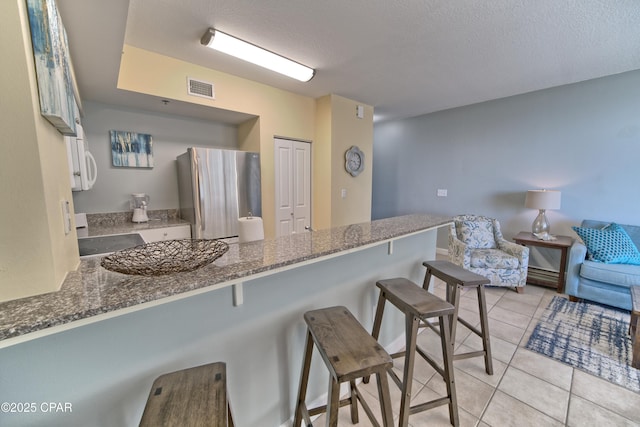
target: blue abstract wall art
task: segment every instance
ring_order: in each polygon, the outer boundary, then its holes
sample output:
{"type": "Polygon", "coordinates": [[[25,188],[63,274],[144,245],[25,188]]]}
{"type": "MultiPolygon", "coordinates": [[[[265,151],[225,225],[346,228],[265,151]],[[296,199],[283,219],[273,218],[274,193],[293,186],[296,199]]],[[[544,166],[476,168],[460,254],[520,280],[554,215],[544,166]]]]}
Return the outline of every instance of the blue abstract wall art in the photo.
{"type": "Polygon", "coordinates": [[[76,118],[79,118],[78,107],[75,100],[73,75],[66,33],[57,9],[55,0],[27,0],[27,5],[39,95],[41,114],[57,128],[63,135],[76,135],[76,118]]]}
{"type": "Polygon", "coordinates": [[[125,131],[110,130],[110,140],[113,166],[118,167],[152,168],[154,165],[152,139],[152,135],[125,131]]]}

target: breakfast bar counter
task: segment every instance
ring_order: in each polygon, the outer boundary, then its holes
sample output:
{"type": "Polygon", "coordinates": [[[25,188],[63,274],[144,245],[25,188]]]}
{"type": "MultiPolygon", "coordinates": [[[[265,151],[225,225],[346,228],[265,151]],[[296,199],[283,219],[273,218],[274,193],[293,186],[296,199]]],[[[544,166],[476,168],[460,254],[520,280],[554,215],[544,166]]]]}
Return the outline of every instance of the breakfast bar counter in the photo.
{"type": "Polygon", "coordinates": [[[239,244],[231,244],[228,252],[213,263],[192,272],[178,273],[154,277],[125,275],[108,271],[100,267],[100,258],[84,260],[78,270],[70,273],[59,291],[32,297],[0,303],[0,347],[4,346],[2,341],[34,332],[42,332],[59,325],[63,325],[128,308],[143,308],[141,304],[161,301],[166,298],[183,296],[193,291],[233,285],[260,275],[272,274],[285,268],[292,268],[297,264],[314,261],[338,255],[342,252],[362,249],[373,244],[380,244],[396,238],[447,224],[450,219],[428,215],[411,215],[294,235],[282,238],[239,244]]]}
{"type": "MultiPolygon", "coordinates": [[[[370,327],[376,298],[375,281],[381,278],[402,276],[419,282],[424,275],[423,261],[435,258],[436,229],[450,224],[451,218],[424,214],[415,214],[254,242],[229,244],[229,251],[212,263],[194,271],[151,277],[126,275],[109,271],[100,266],[100,258],[82,260],[78,270],[70,273],[59,291],[31,297],[0,303],[0,366],[4,367],[0,390],[5,399],[26,400],[57,398],[74,404],[73,413],[58,419],[63,424],[134,425],[139,421],[149,385],[160,373],[222,360],[228,364],[229,389],[242,425],[279,425],[287,420],[293,403],[304,338],[302,315],[306,310],[331,305],[346,305],[366,328],[370,327]],[[260,393],[252,399],[240,398],[260,393]]],[[[402,318],[389,322],[391,329],[380,336],[389,344],[403,329],[402,318]]],[[[51,414],[31,414],[32,425],[57,425],[51,414]]],[[[0,413],[0,425],[24,425],[25,419],[0,413]]],[[[310,388],[317,387],[316,395],[326,392],[326,385],[312,382],[310,388]]]]}

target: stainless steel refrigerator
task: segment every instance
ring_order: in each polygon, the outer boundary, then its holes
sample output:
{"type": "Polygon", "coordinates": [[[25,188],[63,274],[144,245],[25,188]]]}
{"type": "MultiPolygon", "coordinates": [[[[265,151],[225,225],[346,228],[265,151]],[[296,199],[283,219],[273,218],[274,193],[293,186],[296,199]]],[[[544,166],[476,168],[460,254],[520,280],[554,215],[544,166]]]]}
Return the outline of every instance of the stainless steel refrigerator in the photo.
{"type": "Polygon", "coordinates": [[[260,158],[258,153],[232,150],[205,148],[189,148],[187,152],[177,157],[179,198],[181,218],[192,223],[192,237],[199,239],[210,239],[234,237],[238,235],[238,218],[248,216],[261,216],[261,181],[260,158]]]}

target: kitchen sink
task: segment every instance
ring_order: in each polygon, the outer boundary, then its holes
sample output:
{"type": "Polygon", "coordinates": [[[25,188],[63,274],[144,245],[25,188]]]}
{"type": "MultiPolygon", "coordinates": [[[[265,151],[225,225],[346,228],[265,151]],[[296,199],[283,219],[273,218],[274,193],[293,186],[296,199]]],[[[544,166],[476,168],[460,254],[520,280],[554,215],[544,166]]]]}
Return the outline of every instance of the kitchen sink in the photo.
{"type": "Polygon", "coordinates": [[[145,242],[140,234],[136,233],[131,233],[127,234],[123,234],[99,236],[78,238],[79,252],[81,258],[88,258],[94,256],[102,256],[120,250],[144,244],[145,242]]]}

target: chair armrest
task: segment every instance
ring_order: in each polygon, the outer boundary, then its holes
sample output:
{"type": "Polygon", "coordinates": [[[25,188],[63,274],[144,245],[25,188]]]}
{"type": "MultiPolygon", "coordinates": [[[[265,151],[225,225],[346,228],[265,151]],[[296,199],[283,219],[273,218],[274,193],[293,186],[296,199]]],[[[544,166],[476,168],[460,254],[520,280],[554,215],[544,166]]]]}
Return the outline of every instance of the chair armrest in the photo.
{"type": "Polygon", "coordinates": [[[578,296],[579,275],[581,267],[586,258],[587,250],[586,246],[580,240],[575,240],[569,250],[567,264],[567,269],[565,287],[565,294],[573,296],[578,296]]]}
{"type": "Polygon", "coordinates": [[[456,236],[449,232],[449,255],[450,261],[457,265],[461,266],[466,269],[470,268],[471,249],[463,242],[456,237],[456,236]]]}
{"type": "Polygon", "coordinates": [[[525,269],[528,268],[529,254],[530,250],[528,247],[512,242],[508,241],[505,239],[498,239],[497,244],[499,249],[509,254],[518,258],[522,267],[525,269]]]}

